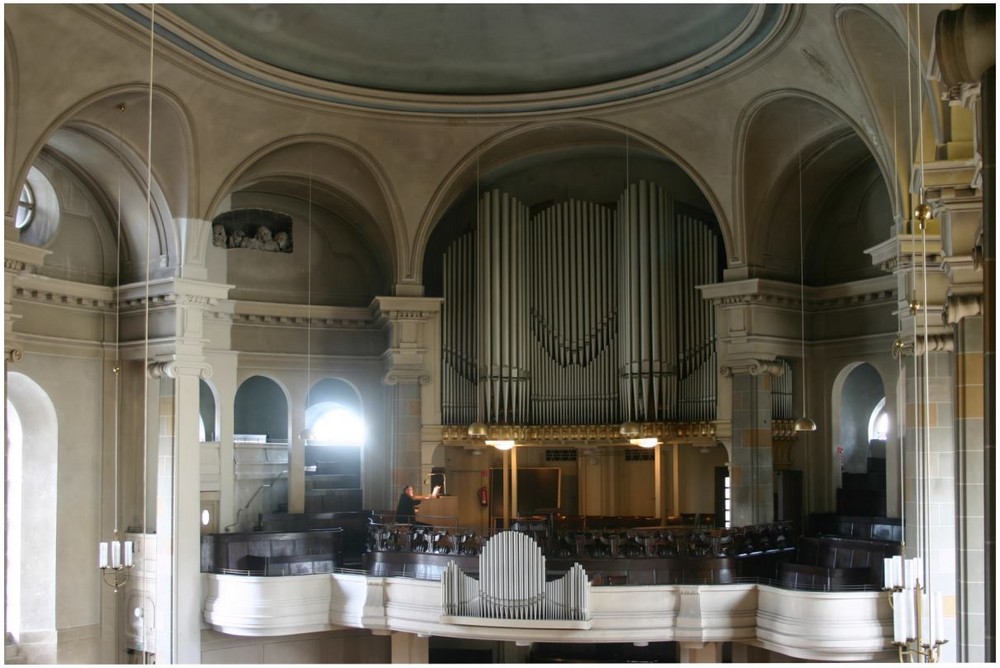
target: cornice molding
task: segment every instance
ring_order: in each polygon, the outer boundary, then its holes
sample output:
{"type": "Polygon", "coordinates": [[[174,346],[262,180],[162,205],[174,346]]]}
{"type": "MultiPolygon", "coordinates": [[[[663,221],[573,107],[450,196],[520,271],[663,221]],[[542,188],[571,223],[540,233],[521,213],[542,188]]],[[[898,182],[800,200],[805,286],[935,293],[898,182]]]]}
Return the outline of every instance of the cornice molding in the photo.
{"type": "Polygon", "coordinates": [[[43,265],[45,258],[53,252],[42,248],[10,239],[5,239],[4,261],[5,271],[18,272],[43,265]]]}
{"type": "Polygon", "coordinates": [[[21,300],[67,307],[77,307],[98,310],[114,309],[114,289],[110,287],[77,282],[31,274],[23,274],[13,278],[13,297],[21,300]]]}
{"type": "Polygon", "coordinates": [[[236,301],[233,307],[232,320],[233,324],[284,327],[296,327],[311,326],[332,329],[375,330],[380,329],[366,307],[346,307],[315,305],[285,304],[268,302],[236,301]]]}
{"type": "Polygon", "coordinates": [[[820,287],[806,286],[804,290],[799,284],[763,279],[752,279],[697,286],[705,299],[709,299],[715,305],[724,307],[741,306],[759,306],[799,310],[802,306],[802,293],[805,292],[805,308],[811,311],[850,308],[865,304],[880,304],[894,300],[897,286],[894,276],[883,276],[854,282],[820,287]]]}

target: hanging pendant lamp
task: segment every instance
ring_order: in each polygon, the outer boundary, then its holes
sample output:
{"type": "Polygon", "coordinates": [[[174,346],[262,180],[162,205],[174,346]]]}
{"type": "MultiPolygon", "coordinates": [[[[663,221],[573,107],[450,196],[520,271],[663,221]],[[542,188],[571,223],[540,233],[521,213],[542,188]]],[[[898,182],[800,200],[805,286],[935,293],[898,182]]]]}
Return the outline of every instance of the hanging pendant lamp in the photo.
{"type": "Polygon", "coordinates": [[[812,419],[806,416],[807,395],[805,342],[805,311],[804,288],[804,248],[802,184],[802,161],[800,148],[798,152],[798,194],[799,216],[800,284],[800,351],[802,362],[802,416],[794,421],[793,428],[795,432],[809,432],[816,431],[817,425],[812,419]]]}

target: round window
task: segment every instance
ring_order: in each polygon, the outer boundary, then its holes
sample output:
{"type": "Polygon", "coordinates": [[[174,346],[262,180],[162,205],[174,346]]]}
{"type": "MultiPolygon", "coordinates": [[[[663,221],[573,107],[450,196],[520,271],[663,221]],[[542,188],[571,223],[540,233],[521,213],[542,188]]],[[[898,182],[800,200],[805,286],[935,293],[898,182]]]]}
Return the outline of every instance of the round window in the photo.
{"type": "Polygon", "coordinates": [[[22,230],[28,227],[34,218],[35,202],[34,194],[30,186],[26,183],[22,189],[15,218],[15,226],[18,230],[22,230]]]}

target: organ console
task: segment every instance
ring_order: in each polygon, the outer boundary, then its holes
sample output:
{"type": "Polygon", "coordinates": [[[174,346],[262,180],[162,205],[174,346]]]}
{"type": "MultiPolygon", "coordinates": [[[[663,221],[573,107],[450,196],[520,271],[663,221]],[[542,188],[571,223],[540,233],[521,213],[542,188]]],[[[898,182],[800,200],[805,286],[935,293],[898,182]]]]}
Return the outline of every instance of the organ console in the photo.
{"type": "Polygon", "coordinates": [[[438,527],[458,527],[458,496],[452,496],[425,497],[418,508],[418,521],[438,527]]]}

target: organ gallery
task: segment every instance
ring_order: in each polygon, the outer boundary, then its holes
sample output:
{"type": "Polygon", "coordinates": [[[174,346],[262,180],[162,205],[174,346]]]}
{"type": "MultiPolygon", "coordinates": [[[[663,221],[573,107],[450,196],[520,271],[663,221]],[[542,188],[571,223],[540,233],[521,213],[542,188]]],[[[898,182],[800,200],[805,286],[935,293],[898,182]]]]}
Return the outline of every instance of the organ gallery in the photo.
{"type": "Polygon", "coordinates": [[[995,8],[991,5],[81,4],[5,5],[5,658],[7,663],[517,663],[560,661],[677,663],[995,661],[995,8]]]}

